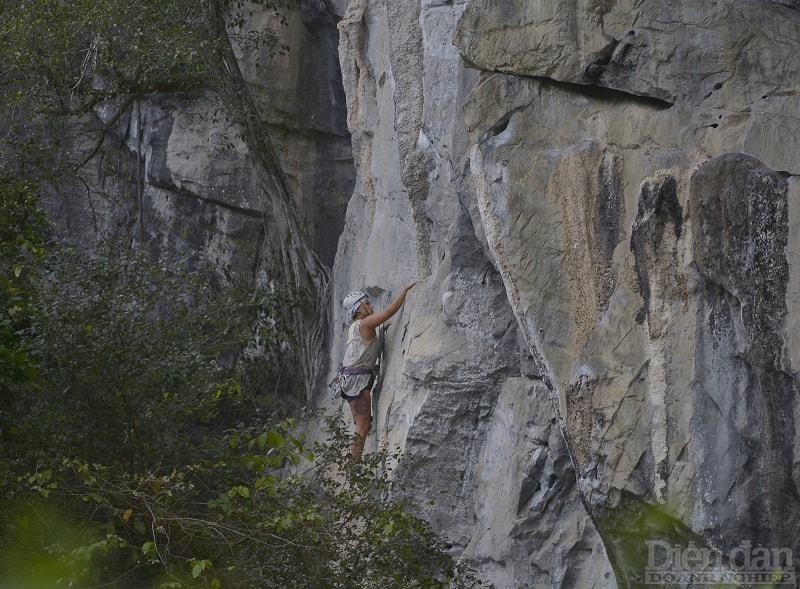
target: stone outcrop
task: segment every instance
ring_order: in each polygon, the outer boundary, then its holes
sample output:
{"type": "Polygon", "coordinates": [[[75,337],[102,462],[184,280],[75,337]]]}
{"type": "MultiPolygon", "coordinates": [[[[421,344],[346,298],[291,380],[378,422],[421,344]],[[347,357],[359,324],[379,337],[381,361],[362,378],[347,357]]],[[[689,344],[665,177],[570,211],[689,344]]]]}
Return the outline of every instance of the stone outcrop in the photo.
{"type": "MultiPolygon", "coordinates": [[[[326,367],[324,346],[328,328],[327,309],[317,301],[327,301],[328,273],[343,224],[345,208],[353,190],[354,174],[350,137],[346,124],[346,106],[337,54],[338,38],[335,9],[326,0],[314,0],[289,16],[284,27],[272,10],[253,7],[241,37],[252,30],[280,32],[291,50],[272,54],[264,47],[245,50],[233,42],[237,64],[228,97],[220,88],[189,92],[144,95],[119,111],[113,100],[100,106],[84,120],[77,121],[74,136],[86,138],[70,146],[78,161],[86,160],[74,185],[63,179],[47,208],[66,240],[87,245],[106,239],[122,244],[145,244],[154,260],[165,253],[177,252],[209,262],[219,270],[220,281],[265,286],[284,282],[311,292],[310,303],[295,319],[302,349],[299,365],[292,369],[306,385],[321,382],[326,367]],[[245,96],[249,107],[260,114],[245,129],[233,125],[225,106],[230,96],[245,96]],[[98,131],[96,136],[85,133],[88,128],[98,131]],[[99,136],[103,145],[96,149],[99,136]]],[[[307,402],[310,387],[294,384],[285,388],[295,397],[286,406],[307,402]]]]}
{"type": "MultiPolygon", "coordinates": [[[[461,110],[480,78],[478,72],[465,67],[452,41],[464,4],[445,2],[422,2],[419,9],[398,10],[393,3],[351,1],[340,23],[340,55],[357,171],[356,190],[350,204],[333,272],[335,301],[354,288],[366,289],[379,304],[385,304],[408,279],[417,276],[426,279],[410,293],[405,307],[389,331],[385,383],[377,403],[375,443],[404,450],[397,476],[412,483],[411,497],[452,545],[455,553],[497,587],[537,586],[614,587],[613,574],[594,525],[583,507],[570,457],[544,375],[541,355],[525,343],[500,266],[487,236],[495,229],[481,217],[480,198],[483,176],[476,176],[470,154],[473,144],[461,110]]],[[[343,311],[335,302],[332,357],[334,363],[342,351],[343,311]]]]}
{"type": "MultiPolygon", "coordinates": [[[[793,2],[517,1],[391,3],[380,0],[352,0],[340,23],[340,53],[358,178],[333,270],[335,300],[353,288],[366,288],[382,303],[415,274],[427,279],[412,292],[390,338],[386,383],[378,404],[376,443],[400,446],[405,454],[397,475],[416,483],[415,497],[458,554],[498,587],[640,587],[652,546],[692,547],[727,557],[744,545],[782,549],[782,567],[788,550],[800,555],[798,476],[798,235],[800,88],[800,11],[793,2]]],[[[331,358],[340,354],[343,311],[336,306],[331,358]]]]}
{"type": "MultiPolygon", "coordinates": [[[[50,208],[66,234],[78,240],[109,239],[149,243],[155,252],[171,249],[202,252],[226,271],[253,273],[252,247],[262,245],[279,209],[268,187],[259,184],[258,173],[239,130],[225,116],[219,96],[210,92],[168,93],[145,96],[120,115],[110,103],[96,109],[94,125],[111,125],[105,134],[101,157],[91,158],[75,193],[62,192],[50,208]]],[[[343,220],[345,208],[352,192],[354,176],[350,138],[346,123],[346,106],[337,54],[338,38],[335,9],[325,0],[308,2],[303,11],[291,14],[285,27],[271,11],[253,8],[241,36],[246,36],[250,30],[274,30],[284,35],[289,51],[272,55],[266,47],[239,56],[241,69],[278,157],[282,175],[314,252],[325,265],[331,266],[343,220]]],[[[94,146],[91,142],[74,146],[88,154],[94,146]]],[[[260,270],[269,271],[266,261],[260,270]]]]}
{"type": "MultiPolygon", "coordinates": [[[[796,0],[567,0],[318,0],[289,21],[289,53],[254,68],[252,55],[241,55],[242,71],[259,99],[304,228],[302,236],[332,271],[329,346],[319,353],[333,367],[341,358],[346,317],[339,302],[349,290],[364,289],[381,307],[412,277],[422,278],[389,329],[384,378],[369,446],[402,449],[394,474],[411,485],[407,493],[452,547],[452,552],[496,588],[642,587],[654,547],[698,550],[722,566],[745,567],[743,547],[771,548],[779,558],[763,565],[798,566],[786,557],[800,553],[800,405],[797,401],[800,358],[800,6],[796,0]]],[[[199,250],[225,270],[264,279],[276,207],[240,141],[214,114],[209,97],[157,96],[119,120],[113,149],[93,168],[92,185],[109,198],[52,204],[66,228],[147,241],[154,247],[199,250]]],[[[350,417],[320,386],[310,404],[350,417]]],[[[265,27],[271,17],[260,13],[248,26],[265,27]]]]}

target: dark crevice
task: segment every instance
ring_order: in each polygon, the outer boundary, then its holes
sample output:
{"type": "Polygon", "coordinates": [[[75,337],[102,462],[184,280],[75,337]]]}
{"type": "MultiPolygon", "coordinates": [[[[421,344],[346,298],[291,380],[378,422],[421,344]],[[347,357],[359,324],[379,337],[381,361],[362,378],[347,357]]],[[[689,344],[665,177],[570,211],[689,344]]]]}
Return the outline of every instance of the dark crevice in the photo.
{"type": "Polygon", "coordinates": [[[786,7],[793,10],[800,11],[800,0],[769,0],[772,2],[786,7]]]}
{"type": "Polygon", "coordinates": [[[608,44],[603,48],[595,53],[594,57],[586,68],[584,74],[584,83],[596,83],[609,67],[622,65],[632,46],[628,39],[632,39],[636,36],[634,31],[629,31],[623,40],[611,38],[608,44]]]}
{"type": "Polygon", "coordinates": [[[675,243],[681,237],[683,225],[683,212],[678,196],[676,179],[670,176],[659,181],[651,180],[644,183],[641,189],[637,215],[631,232],[630,248],[634,256],[639,293],[643,300],[643,306],[636,312],[635,319],[637,324],[641,324],[648,318],[651,300],[651,272],[656,261],[665,259],[668,252],[662,246],[665,237],[670,237],[669,243],[675,243]],[[667,230],[671,225],[672,235],[668,235],[667,230]]]}
{"type": "MultiPolygon", "coordinates": [[[[559,81],[548,77],[532,76],[525,76],[514,73],[505,72],[500,70],[495,70],[495,73],[514,77],[520,79],[526,79],[533,80],[544,86],[549,86],[569,93],[578,94],[595,100],[606,101],[631,102],[659,110],[663,110],[673,107],[673,103],[655,97],[638,95],[618,90],[590,84],[582,84],[559,81]]],[[[506,130],[513,115],[518,112],[524,110],[525,105],[516,108],[506,113],[488,130],[484,133],[478,143],[484,142],[488,138],[498,136],[506,130]]]]}
{"type": "Polygon", "coordinates": [[[587,69],[591,69],[597,67],[603,67],[609,65],[615,50],[619,43],[618,39],[612,39],[607,46],[597,52],[594,59],[587,69]]]}
{"type": "Polygon", "coordinates": [[[484,133],[478,143],[482,143],[491,138],[500,135],[507,129],[511,119],[515,114],[525,109],[524,106],[519,106],[507,112],[500,118],[484,133]]]}
{"type": "Polygon", "coordinates": [[[592,84],[583,84],[560,81],[549,77],[531,76],[520,76],[516,74],[505,72],[498,72],[508,75],[514,75],[521,78],[527,78],[535,80],[544,85],[550,86],[568,92],[582,95],[592,99],[610,101],[615,100],[623,102],[632,102],[660,110],[671,108],[675,105],[672,102],[651,96],[639,95],[621,90],[592,84]]]}
{"type": "Polygon", "coordinates": [[[493,137],[499,135],[504,132],[507,128],[511,117],[511,112],[505,116],[490,129],[490,133],[493,137]]]}
{"type": "Polygon", "coordinates": [[[267,215],[262,211],[238,206],[217,198],[201,194],[185,188],[181,188],[174,185],[170,186],[150,184],[154,187],[171,192],[175,195],[211,205],[251,218],[264,219],[267,215]]]}

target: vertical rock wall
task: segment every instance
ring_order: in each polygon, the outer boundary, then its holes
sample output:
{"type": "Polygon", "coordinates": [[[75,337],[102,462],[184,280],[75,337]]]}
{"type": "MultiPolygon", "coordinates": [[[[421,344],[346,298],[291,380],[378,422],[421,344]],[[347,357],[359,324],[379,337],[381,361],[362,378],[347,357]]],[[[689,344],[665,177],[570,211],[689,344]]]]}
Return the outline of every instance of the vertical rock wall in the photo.
{"type": "MultiPolygon", "coordinates": [[[[789,552],[800,554],[800,521],[798,412],[800,208],[800,5],[789,1],[680,2],[583,0],[536,2],[513,0],[390,2],[383,0],[350,0],[340,23],[340,53],[357,177],[334,267],[334,300],[358,287],[385,304],[409,278],[423,277],[390,331],[386,383],[378,403],[376,443],[402,447],[405,456],[397,474],[415,484],[414,497],[458,553],[497,587],[641,587],[653,544],[696,548],[727,557],[746,545],[780,550],[782,567],[789,552]]],[[[345,314],[335,301],[332,359],[340,357],[345,314]]]]}
{"type": "MultiPolygon", "coordinates": [[[[357,177],[333,271],[334,329],[332,336],[332,365],[342,354],[346,318],[339,302],[349,290],[366,289],[379,305],[386,304],[411,277],[425,280],[412,291],[388,333],[385,384],[377,402],[376,433],[367,446],[383,445],[404,450],[396,475],[412,485],[411,497],[453,546],[453,551],[497,587],[614,587],[613,576],[598,535],[581,503],[573,469],[549,392],[543,381],[538,352],[530,350],[523,339],[479,211],[478,185],[469,156],[472,142],[461,110],[470,90],[480,81],[479,72],[466,68],[452,40],[465,3],[353,0],[340,21],[340,54],[357,177]]],[[[320,401],[349,420],[347,407],[320,401]]]]}
{"type": "Polygon", "coordinates": [[[154,260],[177,253],[207,262],[218,270],[219,282],[271,287],[275,283],[303,289],[310,294],[303,310],[292,317],[298,342],[297,366],[282,368],[281,391],[292,397],[284,405],[288,412],[307,402],[311,389],[323,379],[326,363],[328,276],[355,178],[337,50],[336,9],[328,0],[312,0],[288,15],[285,27],[272,10],[251,5],[244,30],[230,30],[232,54],[225,59],[226,74],[214,90],[153,94],[137,98],[135,102],[109,101],[75,124],[74,132],[63,139],[75,161],[85,161],[72,185],[63,180],[46,206],[65,239],[89,247],[105,239],[124,247],[146,247],[154,260]],[[241,41],[254,31],[278,33],[289,51],[272,54],[268,48],[241,41]],[[240,99],[255,114],[247,128],[235,127],[230,110],[241,110],[240,99]]]}
{"type": "MultiPolygon", "coordinates": [[[[780,564],[790,566],[787,550],[800,555],[798,363],[800,358],[800,6],[796,0],[713,0],[691,3],[674,0],[317,0],[289,22],[289,54],[255,68],[250,54],[240,63],[268,123],[305,232],[319,259],[333,267],[330,363],[340,360],[346,319],[339,302],[350,289],[366,289],[378,305],[387,303],[411,277],[422,277],[389,332],[384,383],[369,444],[402,448],[396,475],[414,485],[409,493],[459,556],[495,587],[641,587],[652,542],[728,555],[745,545],[782,549],[780,564]]],[[[92,159],[80,191],[49,206],[67,233],[148,242],[155,253],[170,248],[198,251],[227,271],[262,279],[274,261],[265,245],[279,219],[242,142],[216,115],[208,96],[153,96],[115,122],[100,157],[92,159]]],[[[313,404],[347,412],[318,390],[313,404]]],[[[256,12],[249,26],[262,29],[272,17],[256,12]]],[[[99,121],[111,122],[117,113],[99,110],[99,121]]]]}
{"type": "MultiPolygon", "coordinates": [[[[258,251],[275,225],[276,198],[260,185],[256,168],[240,133],[222,111],[219,98],[210,92],[149,94],[120,115],[111,104],[98,108],[90,125],[111,124],[97,157],[90,158],[75,192],[61,191],[48,206],[67,237],[85,243],[100,239],[148,243],[155,253],[172,249],[201,253],[229,274],[271,273],[269,251],[258,251]]],[[[287,26],[281,26],[273,12],[254,7],[241,34],[245,37],[250,30],[272,30],[281,35],[288,51],[271,56],[265,47],[255,52],[250,48],[238,55],[240,68],[259,107],[262,120],[279,155],[281,170],[311,246],[324,264],[331,266],[348,199],[352,195],[354,171],[337,50],[336,8],[324,0],[312,0],[302,11],[289,14],[287,26]]],[[[86,144],[75,143],[74,150],[88,154],[96,147],[89,139],[86,144]]]]}

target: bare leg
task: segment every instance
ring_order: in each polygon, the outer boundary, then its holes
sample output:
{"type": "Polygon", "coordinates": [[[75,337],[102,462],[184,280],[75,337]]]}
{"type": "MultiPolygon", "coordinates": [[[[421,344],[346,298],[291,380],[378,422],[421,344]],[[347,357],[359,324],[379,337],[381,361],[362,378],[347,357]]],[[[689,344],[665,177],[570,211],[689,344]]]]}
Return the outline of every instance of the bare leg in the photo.
{"type": "Polygon", "coordinates": [[[368,389],[358,397],[352,400],[348,401],[355,423],[355,432],[350,450],[352,457],[357,460],[361,459],[366,438],[370,431],[372,423],[371,406],[371,394],[368,389]]]}

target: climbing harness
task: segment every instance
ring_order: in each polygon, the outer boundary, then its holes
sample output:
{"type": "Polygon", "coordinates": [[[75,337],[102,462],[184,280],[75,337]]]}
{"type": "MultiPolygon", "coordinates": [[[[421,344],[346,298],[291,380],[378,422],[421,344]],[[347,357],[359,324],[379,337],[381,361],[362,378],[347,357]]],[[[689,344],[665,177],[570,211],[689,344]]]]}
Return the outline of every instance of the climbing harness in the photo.
{"type": "Polygon", "coordinates": [[[348,396],[348,380],[349,376],[373,374],[375,369],[360,367],[351,367],[340,365],[337,370],[332,381],[328,385],[331,398],[335,399],[341,395],[348,396]]]}
{"type": "Polygon", "coordinates": [[[348,395],[348,377],[358,375],[374,375],[374,381],[372,389],[373,393],[373,399],[378,392],[381,385],[381,365],[383,356],[384,344],[384,326],[378,327],[379,351],[377,362],[373,368],[345,366],[340,364],[335,373],[333,379],[328,385],[331,399],[335,399],[341,396],[354,396],[351,391],[348,395]]]}

